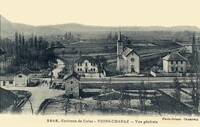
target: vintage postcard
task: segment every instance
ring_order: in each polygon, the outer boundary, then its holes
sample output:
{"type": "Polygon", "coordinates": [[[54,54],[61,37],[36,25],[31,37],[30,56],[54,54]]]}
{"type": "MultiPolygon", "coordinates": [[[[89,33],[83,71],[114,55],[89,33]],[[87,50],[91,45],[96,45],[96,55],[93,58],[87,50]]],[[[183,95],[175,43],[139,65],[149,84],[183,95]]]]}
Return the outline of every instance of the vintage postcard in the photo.
{"type": "Polygon", "coordinates": [[[146,126],[150,127],[163,126],[174,126],[178,127],[193,126],[199,126],[200,120],[200,45],[200,9],[198,0],[183,1],[179,0],[167,0],[163,1],[157,0],[67,0],[19,0],[15,1],[9,0],[0,0],[0,127],[14,126],[25,127],[29,126],[50,127],[60,127],[95,126],[100,127],[109,126],[130,127],[135,126],[139,127],[146,126]]]}

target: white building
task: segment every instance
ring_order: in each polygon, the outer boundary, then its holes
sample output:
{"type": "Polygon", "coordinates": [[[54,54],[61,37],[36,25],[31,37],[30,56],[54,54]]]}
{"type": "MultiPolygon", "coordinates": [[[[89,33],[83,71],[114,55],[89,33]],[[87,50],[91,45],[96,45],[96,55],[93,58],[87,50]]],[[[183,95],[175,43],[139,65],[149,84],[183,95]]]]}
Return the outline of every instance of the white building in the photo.
{"type": "Polygon", "coordinates": [[[169,73],[182,72],[186,72],[187,64],[187,59],[181,55],[177,52],[173,53],[172,53],[168,55],[163,58],[163,71],[169,73]]]}
{"type": "Polygon", "coordinates": [[[0,86],[14,86],[14,77],[12,76],[1,76],[0,79],[0,86]]]}
{"type": "Polygon", "coordinates": [[[79,57],[75,62],[74,65],[74,71],[83,77],[103,77],[105,76],[105,72],[102,68],[101,70],[103,71],[101,71],[98,69],[100,68],[99,65],[98,61],[94,58],[90,56],[83,56],[79,57]]]}
{"type": "Polygon", "coordinates": [[[23,69],[23,70],[17,73],[14,77],[15,86],[27,86],[30,82],[31,75],[30,77],[31,71],[28,69],[23,69]]]}
{"type": "Polygon", "coordinates": [[[42,77],[42,73],[41,72],[33,71],[30,70],[26,68],[20,71],[14,76],[14,80],[15,86],[26,86],[31,82],[33,83],[38,81],[39,80],[37,79],[42,77]]]}
{"type": "Polygon", "coordinates": [[[128,47],[124,48],[123,46],[123,42],[121,38],[121,33],[120,33],[117,43],[117,70],[124,73],[138,73],[139,75],[140,71],[140,58],[139,54],[132,49],[130,48],[126,48],[128,47]]]}

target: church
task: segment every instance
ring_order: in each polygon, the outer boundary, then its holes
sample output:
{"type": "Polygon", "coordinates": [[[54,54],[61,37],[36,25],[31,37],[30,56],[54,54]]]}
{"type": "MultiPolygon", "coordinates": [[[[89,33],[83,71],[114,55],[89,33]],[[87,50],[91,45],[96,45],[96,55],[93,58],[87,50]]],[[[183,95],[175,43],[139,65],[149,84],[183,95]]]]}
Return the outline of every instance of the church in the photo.
{"type": "Polygon", "coordinates": [[[117,71],[122,72],[126,74],[129,74],[134,73],[139,74],[140,72],[140,56],[137,52],[130,48],[126,47],[124,49],[123,44],[123,42],[121,36],[121,32],[120,32],[118,37],[117,46],[117,71]]]}

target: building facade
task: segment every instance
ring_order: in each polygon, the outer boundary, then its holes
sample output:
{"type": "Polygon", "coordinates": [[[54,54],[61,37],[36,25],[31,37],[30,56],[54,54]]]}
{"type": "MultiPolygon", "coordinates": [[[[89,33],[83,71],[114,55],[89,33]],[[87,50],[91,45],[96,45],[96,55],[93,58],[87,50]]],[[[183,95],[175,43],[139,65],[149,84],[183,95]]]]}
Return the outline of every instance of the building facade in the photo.
{"type": "Polygon", "coordinates": [[[15,82],[14,84],[14,77],[12,76],[1,76],[0,79],[0,86],[14,86],[15,82]]]}
{"type": "Polygon", "coordinates": [[[132,49],[127,47],[124,48],[123,46],[123,42],[121,38],[121,31],[117,42],[117,70],[124,73],[138,73],[139,75],[140,71],[140,57],[138,53],[132,49]]]}
{"type": "Polygon", "coordinates": [[[98,61],[94,58],[90,56],[81,56],[75,61],[74,66],[74,71],[80,75],[82,77],[103,77],[105,76],[105,72],[103,71],[104,72],[100,72],[99,67],[98,61]]]}
{"type": "Polygon", "coordinates": [[[80,78],[79,74],[73,71],[73,72],[70,73],[63,78],[64,82],[63,84],[65,91],[65,95],[70,98],[78,98],[79,96],[80,86],[79,82],[80,78]]]}
{"type": "Polygon", "coordinates": [[[181,73],[186,72],[187,68],[187,59],[181,55],[177,52],[169,54],[163,58],[163,71],[168,73],[172,73],[181,72],[181,73]]]}
{"type": "Polygon", "coordinates": [[[23,70],[18,72],[14,77],[15,86],[27,86],[30,82],[31,78],[30,73],[31,75],[31,71],[28,69],[23,69],[23,70]]]}

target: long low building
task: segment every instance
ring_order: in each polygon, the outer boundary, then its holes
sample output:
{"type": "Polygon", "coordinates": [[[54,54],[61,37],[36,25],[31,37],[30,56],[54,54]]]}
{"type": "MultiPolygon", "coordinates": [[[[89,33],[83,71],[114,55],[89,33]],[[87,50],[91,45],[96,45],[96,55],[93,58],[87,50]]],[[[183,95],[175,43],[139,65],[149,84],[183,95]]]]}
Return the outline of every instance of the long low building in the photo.
{"type": "Polygon", "coordinates": [[[0,79],[0,86],[14,86],[15,85],[14,78],[13,76],[1,76],[0,79]]]}

